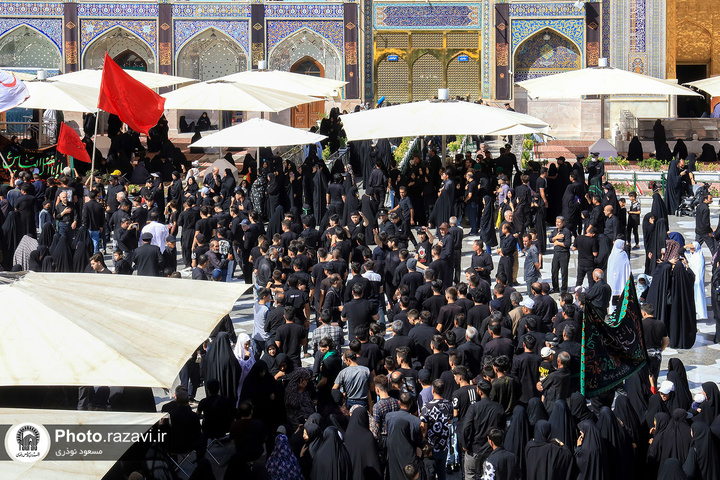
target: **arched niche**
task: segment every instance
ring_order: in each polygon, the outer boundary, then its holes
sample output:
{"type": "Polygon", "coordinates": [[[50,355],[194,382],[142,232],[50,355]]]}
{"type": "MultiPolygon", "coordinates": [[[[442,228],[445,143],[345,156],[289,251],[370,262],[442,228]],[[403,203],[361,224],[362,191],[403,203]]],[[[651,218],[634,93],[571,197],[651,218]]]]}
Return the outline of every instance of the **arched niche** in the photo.
{"type": "Polygon", "coordinates": [[[62,59],[58,47],[47,37],[28,25],[20,25],[0,37],[0,67],[21,67],[55,69],[62,68],[62,59]]]}
{"type": "Polygon", "coordinates": [[[413,64],[412,69],[412,100],[415,101],[430,99],[438,95],[438,89],[443,88],[443,65],[440,59],[429,53],[420,56],[413,64]]]}
{"type": "Polygon", "coordinates": [[[409,66],[405,59],[394,54],[393,58],[398,57],[391,62],[387,55],[379,61],[376,68],[377,87],[376,90],[376,101],[384,96],[387,102],[396,103],[404,103],[408,102],[408,92],[409,66]]]}
{"type": "Polygon", "coordinates": [[[103,65],[105,52],[116,61],[124,61],[125,65],[120,64],[123,68],[138,69],[144,69],[150,72],[156,72],[156,62],[155,55],[145,41],[121,26],[116,26],[96,38],[87,46],[83,55],[83,68],[97,68],[103,65]]]}
{"type": "Polygon", "coordinates": [[[553,29],[546,28],[529,37],[518,46],[514,53],[513,69],[516,82],[523,80],[582,68],[582,56],[579,48],[570,39],[553,29]]]}
{"type": "Polygon", "coordinates": [[[247,70],[248,61],[246,53],[238,43],[222,31],[212,28],[208,28],[197,34],[185,43],[179,51],[177,59],[177,67],[178,75],[205,81],[247,70]]]}
{"type": "Polygon", "coordinates": [[[324,68],[324,77],[336,80],[343,80],[343,64],[341,55],[331,43],[318,34],[307,28],[303,28],[284,39],[271,50],[268,59],[269,69],[288,71],[300,60],[306,57],[313,59],[324,68]]]}

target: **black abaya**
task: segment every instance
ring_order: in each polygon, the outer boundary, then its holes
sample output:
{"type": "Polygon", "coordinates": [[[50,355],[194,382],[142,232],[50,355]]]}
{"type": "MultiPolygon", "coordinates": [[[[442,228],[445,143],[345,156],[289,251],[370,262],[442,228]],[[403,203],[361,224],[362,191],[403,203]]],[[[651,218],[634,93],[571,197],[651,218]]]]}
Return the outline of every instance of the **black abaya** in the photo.
{"type": "Polygon", "coordinates": [[[313,213],[316,218],[320,219],[324,216],[326,209],[326,198],[328,182],[325,176],[322,168],[319,168],[313,176],[312,185],[313,213]]]}
{"type": "Polygon", "coordinates": [[[440,224],[447,222],[452,215],[454,202],[454,193],[455,187],[452,180],[448,179],[444,184],[441,192],[430,214],[428,222],[432,227],[439,227],[440,224]]]}
{"type": "Polygon", "coordinates": [[[686,370],[682,361],[677,358],[671,358],[668,363],[668,367],[667,380],[672,381],[674,385],[674,395],[671,402],[669,402],[669,408],[671,411],[677,408],[680,408],[684,410],[689,410],[693,401],[688,382],[686,370]]]}
{"type": "Polygon", "coordinates": [[[673,268],[670,293],[671,302],[669,320],[666,324],[670,341],[669,346],[673,348],[688,349],[694,345],[696,337],[697,325],[696,311],[693,293],[695,277],[694,273],[681,262],[677,262],[673,268]]]}
{"type": "Polygon", "coordinates": [[[567,402],[570,412],[576,423],[579,423],[584,420],[588,420],[597,421],[597,417],[588,407],[586,398],[579,392],[574,392],[568,400],[567,402]]]}
{"type": "Polygon", "coordinates": [[[611,476],[609,465],[608,450],[599,430],[591,420],[585,420],[578,425],[579,429],[583,438],[582,445],[575,448],[575,458],[577,469],[577,480],[610,480],[611,476]]]}
{"type": "Polygon", "coordinates": [[[657,476],[657,480],[688,480],[687,476],[683,470],[683,464],[679,460],[674,458],[670,458],[662,465],[657,476]]]}
{"type": "Polygon", "coordinates": [[[525,447],[526,467],[525,478],[535,480],[571,480],[573,476],[573,456],[570,449],[574,446],[559,445],[557,441],[552,439],[551,432],[551,425],[546,420],[539,420],[535,427],[533,440],[529,441],[525,447]]]}
{"type": "Polygon", "coordinates": [[[642,145],[637,136],[634,136],[630,142],[628,149],[627,160],[634,161],[639,161],[643,160],[643,149],[642,145]]]}
{"type": "Polygon", "coordinates": [[[686,158],[688,155],[688,150],[686,145],[682,139],[678,139],[675,144],[672,153],[673,158],[686,158]]]}
{"type": "MultiPolygon", "coordinates": [[[[667,328],[669,328],[671,290],[672,286],[672,265],[666,261],[657,265],[652,272],[653,281],[648,289],[646,297],[646,301],[655,307],[655,318],[664,322],[667,328]]],[[[691,293],[691,301],[692,299],[692,291],[691,293]]]]}
{"type": "Polygon", "coordinates": [[[526,408],[518,404],[514,409],[509,425],[507,429],[504,444],[505,450],[516,455],[518,459],[518,466],[524,478],[526,467],[525,447],[530,439],[530,425],[526,413],[526,408]]]}
{"type": "Polygon", "coordinates": [[[703,480],[717,480],[720,476],[720,445],[717,438],[712,434],[709,425],[701,421],[697,421],[692,424],[691,430],[692,434],[692,440],[686,461],[683,468],[688,478],[703,480]]]}
{"type": "Polygon", "coordinates": [[[54,248],[51,248],[50,253],[54,260],[55,271],[61,273],[70,273],[74,271],[73,262],[73,253],[70,244],[65,236],[59,236],[57,243],[54,248]]]}
{"type": "Polygon", "coordinates": [[[341,438],[338,429],[334,427],[327,427],[323,433],[323,440],[317,451],[313,459],[311,478],[321,480],[351,480],[353,477],[353,468],[350,456],[341,438]]]}
{"type": "Polygon", "coordinates": [[[629,402],[640,421],[642,420],[648,407],[648,400],[651,394],[651,386],[649,380],[649,370],[646,364],[644,367],[625,379],[624,386],[629,402]]]}
{"type": "Polygon", "coordinates": [[[679,205],[682,193],[681,179],[678,164],[678,160],[672,160],[669,165],[665,192],[665,202],[668,213],[674,215],[679,205]]]}
{"type": "Polygon", "coordinates": [[[495,211],[493,198],[489,195],[485,195],[482,202],[483,207],[480,219],[480,225],[479,229],[480,233],[480,237],[484,244],[492,248],[497,246],[498,243],[495,226],[495,211]]]}
{"type": "Polygon", "coordinates": [[[602,407],[598,418],[597,427],[600,431],[601,435],[610,451],[611,474],[613,478],[634,478],[633,463],[633,456],[634,452],[631,438],[625,429],[623,429],[618,420],[609,407],[602,407]]]}
{"type": "Polygon", "coordinates": [[[720,413],[720,392],[716,383],[712,382],[706,382],[702,384],[702,389],[707,399],[701,404],[701,412],[694,418],[698,421],[701,421],[709,425],[713,423],[715,419],[720,413]]]}
{"type": "Polygon", "coordinates": [[[565,401],[561,399],[556,401],[549,419],[552,429],[552,436],[567,445],[575,445],[577,438],[577,434],[575,421],[571,414],[565,401]]]}
{"type": "Polygon", "coordinates": [[[644,216],[642,224],[642,230],[644,246],[646,251],[645,262],[645,269],[644,271],[645,275],[651,275],[656,263],[654,254],[651,258],[647,253],[652,251],[651,245],[652,245],[655,232],[655,224],[650,222],[650,218],[654,215],[650,212],[644,216]]]}
{"type": "Polygon", "coordinates": [[[371,196],[365,192],[361,199],[361,210],[363,214],[368,221],[368,225],[365,228],[365,234],[366,244],[369,245],[375,244],[373,230],[377,228],[377,217],[379,206],[378,202],[371,196]]]}
{"type": "Polygon", "coordinates": [[[235,406],[237,396],[237,392],[241,375],[241,367],[232,349],[227,332],[220,332],[210,344],[203,360],[205,373],[205,382],[206,388],[209,380],[218,380],[220,383],[220,395],[224,396],[230,399],[235,406]]]}
{"type": "Polygon", "coordinates": [[[284,215],[283,207],[278,205],[273,212],[270,218],[268,223],[267,234],[267,238],[270,243],[275,233],[282,234],[282,223],[284,215]]]}
{"type": "Polygon", "coordinates": [[[656,415],[660,414],[664,414],[668,416],[668,422],[669,420],[669,414],[667,407],[665,403],[661,398],[659,394],[653,394],[648,401],[648,406],[643,418],[643,420],[645,427],[648,431],[653,427],[655,421],[656,415]]]}
{"type": "Polygon", "coordinates": [[[686,420],[686,411],[681,409],[676,409],[669,420],[665,413],[657,415],[662,418],[663,426],[653,437],[653,441],[648,450],[648,462],[653,464],[654,469],[665,463],[668,458],[676,458],[683,462],[686,460],[690,446],[691,440],[691,435],[690,426],[686,420]]]}
{"type": "Polygon", "coordinates": [[[665,203],[661,196],[659,192],[654,192],[652,198],[651,213],[655,216],[655,220],[656,224],[660,218],[665,219],[665,224],[668,225],[669,219],[668,217],[669,213],[665,203]]]}
{"type": "Polygon", "coordinates": [[[528,402],[526,411],[529,422],[531,427],[535,427],[539,421],[548,421],[548,416],[547,411],[544,406],[540,397],[532,397],[528,402]]]}
{"type": "Polygon", "coordinates": [[[353,473],[352,480],[382,480],[383,476],[383,470],[378,453],[376,441],[369,429],[369,419],[367,407],[360,406],[353,410],[346,433],[346,438],[351,439],[346,446],[352,465],[353,473]]]}

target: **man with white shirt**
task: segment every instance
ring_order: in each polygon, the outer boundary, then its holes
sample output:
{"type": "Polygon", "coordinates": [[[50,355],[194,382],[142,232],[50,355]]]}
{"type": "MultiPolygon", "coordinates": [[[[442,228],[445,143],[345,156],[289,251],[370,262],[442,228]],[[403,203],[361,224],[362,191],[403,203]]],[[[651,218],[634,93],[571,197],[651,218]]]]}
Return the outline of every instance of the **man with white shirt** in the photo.
{"type": "Polygon", "coordinates": [[[158,222],[159,216],[155,210],[149,213],[149,223],[144,226],[141,233],[152,233],[152,239],[151,244],[160,247],[161,253],[165,251],[166,239],[169,234],[167,226],[158,222]]]}

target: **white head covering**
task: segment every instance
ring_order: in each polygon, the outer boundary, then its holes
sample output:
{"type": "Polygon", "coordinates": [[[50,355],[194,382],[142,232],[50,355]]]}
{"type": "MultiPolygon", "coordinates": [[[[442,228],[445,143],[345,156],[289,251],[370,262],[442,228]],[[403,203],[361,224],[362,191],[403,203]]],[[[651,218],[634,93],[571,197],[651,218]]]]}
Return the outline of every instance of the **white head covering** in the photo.
{"type": "Polygon", "coordinates": [[[694,253],[686,252],[686,257],[688,261],[688,265],[695,275],[694,294],[694,300],[696,307],[696,314],[698,319],[707,318],[708,314],[707,309],[707,302],[705,292],[705,284],[704,280],[705,274],[705,260],[701,245],[697,242],[693,242],[694,253]]]}
{"type": "Polygon", "coordinates": [[[627,254],[624,250],[625,240],[616,240],[614,244],[608,260],[607,275],[607,281],[612,290],[612,295],[614,296],[622,294],[626,283],[631,273],[631,266],[627,254]]]}
{"type": "Polygon", "coordinates": [[[234,351],[236,357],[241,367],[241,376],[238,389],[238,397],[244,380],[252,367],[255,363],[255,358],[251,347],[246,349],[245,344],[251,340],[250,336],[246,333],[242,333],[238,335],[238,340],[235,346],[234,351]]]}

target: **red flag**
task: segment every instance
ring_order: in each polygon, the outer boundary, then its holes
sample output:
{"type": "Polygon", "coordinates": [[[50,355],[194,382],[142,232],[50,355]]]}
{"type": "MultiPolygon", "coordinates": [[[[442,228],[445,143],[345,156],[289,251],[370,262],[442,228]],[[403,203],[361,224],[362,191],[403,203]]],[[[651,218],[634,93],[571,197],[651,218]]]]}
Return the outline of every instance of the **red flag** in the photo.
{"type": "Polygon", "coordinates": [[[61,123],[57,146],[57,151],[63,154],[72,156],[73,158],[83,162],[91,163],[91,159],[85,147],[76,131],[64,123],[61,123]]]}
{"type": "Polygon", "coordinates": [[[155,126],[163,114],[165,99],[129,75],[110,58],[106,52],[104,63],[98,104],[98,108],[105,111],[116,115],[133,130],[147,134],[150,128],[155,126]]]}

